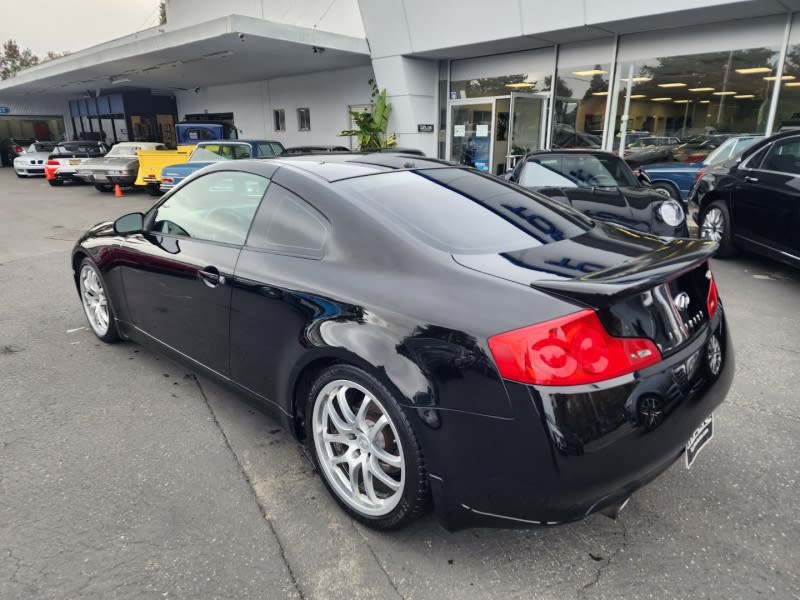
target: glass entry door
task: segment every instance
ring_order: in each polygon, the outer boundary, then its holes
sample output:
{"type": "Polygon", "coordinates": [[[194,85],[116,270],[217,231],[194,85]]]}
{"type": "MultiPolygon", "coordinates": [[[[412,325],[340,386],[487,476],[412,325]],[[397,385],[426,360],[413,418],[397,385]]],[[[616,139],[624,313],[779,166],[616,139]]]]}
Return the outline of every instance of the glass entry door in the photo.
{"type": "Polygon", "coordinates": [[[548,96],[513,92],[511,96],[510,107],[510,119],[509,128],[510,132],[506,157],[506,167],[509,171],[514,168],[516,161],[527,153],[533,150],[544,148],[545,142],[547,104],[548,96]]]}
{"type": "Polygon", "coordinates": [[[448,159],[477,169],[486,172],[492,172],[493,140],[495,104],[495,98],[482,98],[467,100],[451,100],[449,104],[448,125],[448,159]]]}

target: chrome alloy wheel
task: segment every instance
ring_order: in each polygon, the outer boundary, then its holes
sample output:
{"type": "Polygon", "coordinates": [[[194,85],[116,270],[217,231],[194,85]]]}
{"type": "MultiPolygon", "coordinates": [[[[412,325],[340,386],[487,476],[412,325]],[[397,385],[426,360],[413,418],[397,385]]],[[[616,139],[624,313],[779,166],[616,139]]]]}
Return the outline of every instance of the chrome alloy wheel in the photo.
{"type": "Polygon", "coordinates": [[[707,348],[707,357],[709,369],[714,376],[718,375],[720,371],[722,360],[721,346],[719,340],[715,334],[712,334],[709,340],[707,348]]]}
{"type": "Polygon", "coordinates": [[[405,481],[405,465],[402,445],[396,428],[384,406],[366,389],[357,383],[346,380],[335,380],[324,386],[317,396],[312,415],[313,438],[319,463],[326,479],[342,501],[364,515],[378,517],[388,514],[397,506],[402,497],[405,481]]]}
{"type": "Polygon", "coordinates": [[[84,310],[90,325],[96,334],[101,337],[108,333],[110,320],[106,295],[102,283],[98,274],[95,269],[85,263],[81,269],[79,278],[81,298],[84,310]]]}
{"type": "Polygon", "coordinates": [[[725,219],[721,209],[715,206],[709,209],[704,215],[700,229],[700,237],[703,239],[720,242],[724,234],[725,223],[725,219]]]}

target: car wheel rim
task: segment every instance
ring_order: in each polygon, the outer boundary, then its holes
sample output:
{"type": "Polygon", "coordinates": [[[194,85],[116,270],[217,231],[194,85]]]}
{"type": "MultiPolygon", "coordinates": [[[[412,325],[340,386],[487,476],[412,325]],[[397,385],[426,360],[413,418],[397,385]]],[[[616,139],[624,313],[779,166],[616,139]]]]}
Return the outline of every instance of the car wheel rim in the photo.
{"type": "Polygon", "coordinates": [[[316,398],[312,418],[315,449],[323,474],[336,493],[348,505],[366,516],[383,516],[391,512],[401,500],[405,482],[405,467],[403,449],[396,428],[384,406],[362,386],[347,380],[336,380],[325,385],[316,398]]]}
{"type": "Polygon", "coordinates": [[[109,315],[106,295],[101,281],[96,271],[88,265],[84,265],[81,270],[80,275],[80,287],[81,297],[85,313],[92,328],[97,335],[102,336],[108,332],[109,324],[109,315]]]}
{"type": "Polygon", "coordinates": [[[703,220],[701,228],[701,237],[704,239],[711,240],[717,242],[721,241],[724,231],[724,217],[721,209],[714,207],[707,211],[703,220]]]}

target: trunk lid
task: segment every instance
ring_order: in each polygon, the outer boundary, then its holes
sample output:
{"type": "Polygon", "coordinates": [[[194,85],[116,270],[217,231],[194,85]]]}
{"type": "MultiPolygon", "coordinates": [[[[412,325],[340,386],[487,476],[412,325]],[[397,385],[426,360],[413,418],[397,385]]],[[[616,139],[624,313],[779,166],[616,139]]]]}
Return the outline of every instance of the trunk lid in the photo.
{"type": "Polygon", "coordinates": [[[579,236],[527,250],[491,255],[453,255],[454,260],[463,266],[491,275],[530,286],[539,291],[595,309],[609,333],[621,337],[646,337],[654,341],[663,355],[682,347],[710,319],[709,296],[713,283],[708,262],[718,245],[705,240],[677,239],[666,242],[654,236],[643,235],[609,224],[599,224],[591,230],[579,236]]]}

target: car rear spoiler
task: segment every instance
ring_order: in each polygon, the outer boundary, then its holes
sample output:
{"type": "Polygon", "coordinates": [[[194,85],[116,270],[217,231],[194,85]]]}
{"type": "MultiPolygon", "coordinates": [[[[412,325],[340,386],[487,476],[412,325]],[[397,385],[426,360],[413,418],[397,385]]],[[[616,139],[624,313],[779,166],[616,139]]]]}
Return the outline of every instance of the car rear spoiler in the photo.
{"type": "Polygon", "coordinates": [[[614,303],[617,299],[639,293],[666,281],[672,280],[706,262],[716,251],[719,245],[713,241],[694,239],[673,239],[652,252],[647,253],[615,266],[600,270],[574,279],[554,280],[539,280],[529,284],[534,288],[598,307],[614,303]]]}

